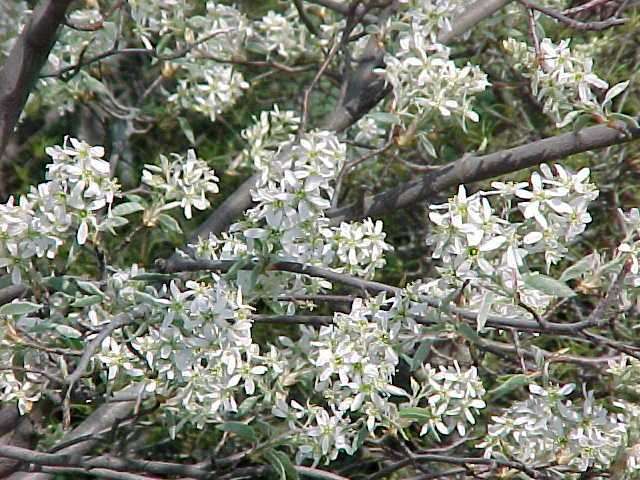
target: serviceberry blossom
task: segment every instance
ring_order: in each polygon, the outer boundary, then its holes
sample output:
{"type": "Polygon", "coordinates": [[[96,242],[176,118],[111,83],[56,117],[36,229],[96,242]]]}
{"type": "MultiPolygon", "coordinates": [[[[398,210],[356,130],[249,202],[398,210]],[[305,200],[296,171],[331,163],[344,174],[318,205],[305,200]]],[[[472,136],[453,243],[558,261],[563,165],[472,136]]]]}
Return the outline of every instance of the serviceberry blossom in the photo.
{"type": "Polygon", "coordinates": [[[610,413],[597,403],[592,392],[588,392],[580,403],[565,398],[574,390],[575,384],[567,384],[561,387],[550,386],[545,388],[533,383],[528,386],[531,394],[527,400],[516,402],[501,415],[492,417],[492,422],[488,428],[488,437],[477,446],[485,449],[485,457],[490,458],[502,453],[533,467],[550,463],[558,466],[554,468],[558,474],[562,471],[561,466],[569,466],[581,472],[591,468],[607,469],[625,440],[627,427],[623,417],[610,413]]]}
{"type": "MultiPolygon", "coordinates": [[[[442,259],[443,267],[438,267],[443,277],[450,275],[454,283],[469,280],[472,293],[475,287],[481,288],[470,302],[479,308],[487,303],[487,297],[479,291],[496,284],[498,291],[506,289],[517,291],[520,299],[535,308],[544,308],[551,299],[550,290],[543,291],[534,286],[535,280],[530,277],[531,263],[542,252],[547,271],[567,254],[567,244],[583,232],[591,217],[587,210],[589,204],[599,193],[589,181],[589,170],[585,168],[574,174],[558,164],[554,166],[555,171],[543,164],[539,172],[533,172],[530,181],[515,184],[493,183],[495,190],[468,195],[464,186],[460,186],[457,195],[446,204],[430,206],[429,218],[435,227],[426,242],[433,248],[432,258],[442,259]]],[[[491,302],[501,303],[500,311],[514,313],[512,293],[505,292],[500,295],[489,297],[491,302]]]]}
{"type": "Polygon", "coordinates": [[[295,111],[281,111],[275,104],[272,111],[263,111],[258,119],[254,117],[254,124],[241,132],[241,136],[247,141],[248,145],[243,151],[239,159],[239,163],[232,166],[236,167],[241,163],[248,163],[253,162],[256,168],[261,169],[268,168],[268,163],[281,144],[293,142],[300,120],[295,111]]]}
{"type": "Polygon", "coordinates": [[[385,57],[385,77],[393,88],[392,112],[399,117],[400,123],[404,128],[405,132],[401,143],[410,143],[412,136],[417,135],[421,147],[432,157],[438,156],[434,146],[428,137],[429,125],[435,118],[456,119],[465,129],[466,121],[478,122],[479,116],[472,108],[472,102],[475,95],[484,91],[489,84],[485,73],[479,68],[470,64],[459,68],[449,57],[450,53],[449,48],[437,41],[437,35],[440,29],[450,29],[449,18],[458,8],[455,2],[431,2],[424,2],[424,6],[412,8],[406,18],[400,16],[400,21],[405,23],[406,28],[400,30],[396,52],[385,57]]]}
{"type": "Polygon", "coordinates": [[[416,375],[420,382],[412,378],[412,391],[410,403],[406,404],[405,409],[400,411],[400,415],[423,423],[420,432],[421,436],[429,433],[439,440],[441,435],[448,435],[455,430],[463,437],[467,431],[467,425],[475,425],[476,421],[475,417],[486,405],[483,397],[485,390],[474,366],[463,372],[456,360],[452,368],[440,366],[438,370],[428,364],[423,366],[416,375]]]}
{"type": "Polygon", "coordinates": [[[503,42],[504,49],[513,57],[516,69],[531,80],[531,91],[542,104],[544,112],[551,116],[559,128],[569,125],[582,113],[594,114],[602,119],[606,118],[610,110],[612,100],[627,88],[628,82],[619,83],[609,89],[608,83],[593,73],[593,59],[583,50],[572,50],[569,46],[569,40],[563,40],[556,44],[550,38],[544,38],[540,43],[540,58],[538,58],[534,48],[512,38],[503,42]],[[606,92],[603,103],[598,100],[598,92],[606,92]]]}
{"type": "Polygon", "coordinates": [[[74,138],[65,137],[63,146],[48,147],[46,151],[53,161],[48,167],[46,177],[48,181],[31,190],[20,198],[18,205],[13,198],[0,207],[0,265],[10,270],[14,284],[18,284],[27,279],[22,276],[33,270],[36,259],[45,257],[53,260],[58,250],[70,236],[74,236],[79,245],[83,245],[99,232],[110,230],[123,224],[119,219],[103,211],[112,204],[120,186],[109,177],[109,163],[102,159],[104,152],[103,147],[92,147],[74,138]]]}
{"type": "Polygon", "coordinates": [[[198,159],[194,150],[189,148],[186,157],[173,153],[170,158],[160,154],[160,165],[146,164],[142,176],[142,182],[161,194],[164,205],[158,210],[165,210],[180,206],[184,211],[186,219],[192,218],[192,207],[202,211],[211,205],[206,195],[218,192],[218,179],[215,175],[213,170],[208,167],[205,161],[198,159]]]}

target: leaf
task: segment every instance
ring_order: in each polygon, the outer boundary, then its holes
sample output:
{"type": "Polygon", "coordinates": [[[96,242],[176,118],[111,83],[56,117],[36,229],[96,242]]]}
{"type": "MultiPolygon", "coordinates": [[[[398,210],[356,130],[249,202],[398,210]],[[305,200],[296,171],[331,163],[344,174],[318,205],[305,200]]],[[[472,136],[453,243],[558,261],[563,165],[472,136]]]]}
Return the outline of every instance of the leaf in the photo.
{"type": "Polygon", "coordinates": [[[415,353],[411,362],[411,370],[412,372],[418,369],[423,363],[430,351],[433,344],[433,340],[428,339],[421,342],[418,348],[415,353]]]}
{"type": "Polygon", "coordinates": [[[487,321],[491,307],[495,298],[494,292],[487,292],[484,296],[481,303],[477,318],[477,332],[481,332],[483,331],[487,321]]]}
{"type": "Polygon", "coordinates": [[[0,315],[24,315],[35,312],[41,309],[42,305],[29,302],[17,302],[13,302],[8,304],[3,305],[0,309],[0,315]]]}
{"type": "Polygon", "coordinates": [[[250,426],[244,423],[235,421],[229,421],[222,424],[216,426],[217,429],[226,432],[232,433],[246,440],[253,442],[257,441],[257,436],[255,430],[250,426]]]}
{"type": "Polygon", "coordinates": [[[497,387],[488,392],[488,394],[493,402],[505,396],[515,390],[524,386],[528,385],[532,380],[528,375],[522,374],[515,374],[507,378],[507,380],[503,382],[497,387]]]}
{"type": "Polygon", "coordinates": [[[285,453],[277,450],[273,450],[273,452],[279,459],[284,469],[286,479],[291,480],[296,480],[299,478],[296,470],[288,455],[285,453]]]}
{"type": "Polygon", "coordinates": [[[193,131],[191,127],[186,118],[182,117],[178,117],[178,122],[182,131],[192,146],[195,146],[195,139],[193,131]]]}
{"type": "Polygon", "coordinates": [[[65,293],[74,296],[78,291],[78,287],[73,277],[63,276],[53,276],[45,279],[44,283],[50,288],[55,291],[65,293]]]}
{"type": "Polygon", "coordinates": [[[102,295],[91,295],[89,296],[83,297],[73,302],[70,306],[73,307],[81,308],[101,303],[105,297],[102,295]]]}
{"type": "Polygon", "coordinates": [[[158,219],[162,228],[166,231],[176,233],[181,233],[182,231],[180,226],[174,218],[169,215],[165,214],[159,214],[158,219]]]}
{"type": "Polygon", "coordinates": [[[629,125],[634,128],[640,128],[640,124],[638,122],[635,118],[628,115],[616,112],[615,112],[608,114],[608,118],[612,118],[615,119],[620,120],[626,124],[627,125],[629,125]]]}
{"type": "Polygon", "coordinates": [[[559,281],[564,282],[575,279],[580,277],[590,269],[592,260],[592,255],[589,255],[582,258],[577,262],[566,269],[560,276],[559,281]]]}
{"type": "Polygon", "coordinates": [[[144,206],[137,202],[132,201],[130,202],[126,202],[118,205],[114,207],[111,211],[114,216],[125,216],[135,212],[144,210],[144,206]]]}
{"type": "Polygon", "coordinates": [[[77,285],[85,292],[91,295],[97,295],[104,296],[104,294],[94,283],[86,281],[80,280],[76,280],[77,285]]]}
{"type": "Polygon", "coordinates": [[[281,480],[296,480],[299,478],[296,469],[287,455],[283,452],[271,449],[265,452],[264,457],[273,468],[278,476],[281,480]]]}
{"type": "Polygon", "coordinates": [[[481,338],[478,335],[476,331],[471,328],[467,323],[461,323],[457,325],[456,330],[463,336],[470,341],[475,344],[481,344],[482,342],[481,338]]]}
{"type": "Polygon", "coordinates": [[[245,399],[238,407],[237,415],[240,417],[247,415],[254,409],[256,405],[258,400],[258,396],[251,396],[245,399]]]}
{"type": "Polygon", "coordinates": [[[157,298],[147,293],[138,291],[134,291],[134,295],[137,301],[141,303],[144,303],[152,305],[165,305],[157,298]]]}
{"type": "Polygon", "coordinates": [[[356,445],[356,450],[359,450],[362,446],[369,435],[368,429],[364,424],[360,429],[356,438],[355,447],[356,445]]]}
{"type": "Polygon", "coordinates": [[[576,296],[575,292],[563,282],[539,273],[532,273],[523,275],[524,284],[529,287],[540,291],[548,295],[563,298],[576,296]]]}
{"type": "Polygon", "coordinates": [[[277,452],[273,450],[269,450],[265,452],[264,457],[269,463],[273,468],[280,479],[281,480],[286,480],[286,470],[280,458],[276,453],[277,452]]]}
{"type": "Polygon", "coordinates": [[[391,125],[398,124],[400,120],[398,116],[387,112],[376,112],[369,115],[369,117],[376,121],[378,123],[384,125],[391,125]]]}
{"type": "Polygon", "coordinates": [[[627,88],[629,84],[629,80],[618,83],[609,89],[606,94],[603,103],[605,105],[611,102],[614,98],[620,94],[627,88]]]}
{"type": "Polygon", "coordinates": [[[65,325],[58,324],[54,326],[54,329],[63,336],[69,338],[73,338],[77,339],[82,337],[82,333],[79,331],[69,326],[65,325]]]}
{"type": "Polygon", "coordinates": [[[405,418],[417,421],[424,423],[432,418],[432,416],[429,409],[425,408],[417,407],[408,407],[399,409],[399,415],[401,418],[405,418]]]}

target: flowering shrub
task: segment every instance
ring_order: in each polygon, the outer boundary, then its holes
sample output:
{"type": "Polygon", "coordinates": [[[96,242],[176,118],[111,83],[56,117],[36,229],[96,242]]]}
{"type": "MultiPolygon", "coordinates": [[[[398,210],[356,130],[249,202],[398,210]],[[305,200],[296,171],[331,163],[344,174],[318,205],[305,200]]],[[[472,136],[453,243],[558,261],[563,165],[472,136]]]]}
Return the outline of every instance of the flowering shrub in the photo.
{"type": "MultiPolygon", "coordinates": [[[[87,3],[69,11],[32,96],[13,139],[35,128],[34,112],[51,112],[56,125],[78,118],[79,132],[52,143],[50,131],[31,135],[40,141],[19,148],[0,132],[1,150],[18,157],[26,147],[47,155],[43,182],[17,168],[11,178],[28,182],[0,204],[0,412],[0,453],[10,474],[144,478],[471,478],[640,478],[637,323],[640,276],[640,217],[634,187],[624,182],[636,174],[634,143],[640,133],[632,111],[635,79],[602,70],[589,49],[559,26],[582,31],[617,29],[632,37],[637,8],[625,2],[610,13],[608,3],[518,2],[521,16],[492,11],[454,0],[382,2],[268,2],[255,11],[227,3],[168,0],[146,1],[87,3]],[[20,437],[23,423],[34,424],[38,439],[20,437]],[[471,31],[481,21],[492,22],[493,31],[471,31]],[[249,177],[234,190],[232,176],[249,177]]],[[[38,22],[26,23],[22,34],[0,16],[0,80],[19,58],[12,49],[29,48],[29,35],[41,34],[38,22]]],[[[0,87],[0,128],[11,105],[0,87]]]]}

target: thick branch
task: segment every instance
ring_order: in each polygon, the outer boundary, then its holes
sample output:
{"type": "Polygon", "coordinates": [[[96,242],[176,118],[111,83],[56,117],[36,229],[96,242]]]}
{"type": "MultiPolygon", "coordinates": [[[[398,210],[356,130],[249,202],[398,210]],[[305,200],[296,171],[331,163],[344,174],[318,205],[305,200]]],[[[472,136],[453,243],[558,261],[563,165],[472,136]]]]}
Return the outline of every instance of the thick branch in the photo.
{"type": "Polygon", "coordinates": [[[438,40],[445,45],[450,42],[455,38],[471,29],[480,22],[511,2],[513,0],[478,0],[470,6],[452,22],[451,30],[442,30],[438,36],[438,40]]]}
{"type": "MultiPolygon", "coordinates": [[[[88,438],[93,437],[93,439],[73,444],[58,451],[57,454],[74,455],[74,456],[86,454],[94,447],[99,440],[98,433],[111,428],[129,415],[136,404],[136,400],[129,398],[132,396],[136,397],[142,393],[143,385],[139,384],[135,384],[114,395],[114,402],[110,402],[101,406],[77,427],[61,439],[59,443],[69,443],[74,439],[79,437],[88,438]],[[121,399],[127,399],[122,401],[117,401],[121,399]]],[[[53,477],[54,473],[17,473],[8,478],[11,480],[47,480],[53,477]]]]}
{"type": "Polygon", "coordinates": [[[3,153],[28,97],[56,39],[58,27],[63,23],[66,11],[72,0],[43,0],[38,6],[17,40],[0,72],[0,158],[3,153]]]}
{"type": "Polygon", "coordinates": [[[457,185],[485,180],[500,175],[510,173],[547,162],[557,160],[574,154],[593,150],[613,145],[625,143],[640,138],[640,129],[632,128],[625,131],[619,128],[612,128],[603,125],[587,128],[576,133],[568,133],[482,156],[465,156],[460,159],[426,174],[418,179],[398,186],[390,190],[365,198],[361,205],[354,204],[331,210],[327,214],[335,224],[340,222],[368,217],[375,217],[401,208],[405,208],[426,200],[457,185]]]}

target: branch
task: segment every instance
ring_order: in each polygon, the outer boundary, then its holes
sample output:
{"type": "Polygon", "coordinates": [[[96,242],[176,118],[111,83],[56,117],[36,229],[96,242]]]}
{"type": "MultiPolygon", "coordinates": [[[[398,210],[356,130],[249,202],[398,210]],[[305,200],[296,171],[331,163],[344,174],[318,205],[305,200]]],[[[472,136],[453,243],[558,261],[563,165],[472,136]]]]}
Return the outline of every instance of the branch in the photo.
{"type": "Polygon", "coordinates": [[[451,29],[443,30],[438,34],[438,41],[444,44],[447,44],[460,35],[470,30],[481,21],[490,16],[514,0],[478,0],[470,6],[452,22],[451,29]]]}
{"type": "Polygon", "coordinates": [[[576,20],[557,11],[537,4],[528,0],[519,0],[523,5],[530,9],[538,11],[560,22],[573,29],[586,31],[588,30],[599,31],[603,30],[626,23],[627,19],[614,17],[603,21],[583,22],[576,20]]]}
{"type": "Polygon", "coordinates": [[[47,59],[50,51],[55,43],[58,28],[64,21],[65,13],[72,0],[43,0],[37,7],[29,21],[18,38],[0,72],[0,158],[2,156],[12,133],[40,71],[47,59]]]}
{"type": "MultiPolygon", "coordinates": [[[[266,269],[272,271],[281,271],[306,275],[322,278],[361,290],[377,294],[383,292],[395,296],[403,293],[401,288],[378,282],[361,279],[350,275],[336,272],[328,269],[287,261],[271,263],[266,269]]],[[[490,314],[487,318],[486,325],[495,328],[569,335],[575,336],[591,324],[586,325],[582,322],[568,323],[561,323],[545,321],[543,326],[538,320],[533,320],[490,314]]],[[[234,266],[242,270],[252,269],[257,265],[257,261],[245,261],[237,266],[237,260],[220,260],[216,261],[200,259],[179,259],[172,262],[161,260],[156,261],[159,269],[166,273],[208,271],[227,272],[234,266]]],[[[440,298],[421,295],[419,299],[431,307],[441,310],[445,310],[466,320],[477,321],[478,312],[444,304],[440,298]]],[[[282,316],[265,316],[259,321],[268,322],[271,317],[280,324],[285,322],[282,316]]],[[[412,317],[417,323],[430,324],[435,322],[421,317],[412,317]]],[[[328,319],[320,316],[307,323],[324,322],[328,319]]],[[[296,318],[292,317],[287,323],[302,323],[296,318]]]]}
{"type": "MultiPolygon", "coordinates": [[[[113,395],[113,402],[106,403],[98,408],[77,427],[61,439],[59,443],[69,443],[79,437],[92,439],[73,444],[58,451],[59,454],[72,455],[83,455],[90,451],[98,442],[100,438],[98,434],[104,430],[109,429],[124,419],[129,416],[144,388],[144,384],[135,384],[113,395]],[[129,399],[133,395],[137,400],[129,399]],[[127,399],[122,401],[119,399],[127,399]]],[[[54,473],[16,473],[7,480],[47,480],[53,478],[54,473]]]]}
{"type": "Polygon", "coordinates": [[[23,285],[13,285],[0,289],[0,306],[9,303],[15,299],[22,297],[27,291],[27,288],[23,285]]]}
{"type": "Polygon", "coordinates": [[[629,128],[624,132],[620,129],[602,125],[584,129],[578,132],[567,133],[537,141],[524,145],[481,156],[468,155],[426,174],[419,179],[405,183],[385,192],[366,197],[361,205],[353,204],[327,211],[327,215],[335,223],[368,217],[376,217],[388,212],[414,205],[418,202],[427,200],[444,191],[460,184],[466,184],[488,179],[500,175],[510,173],[547,162],[567,157],[574,154],[632,141],[640,138],[640,128],[629,128]]]}

